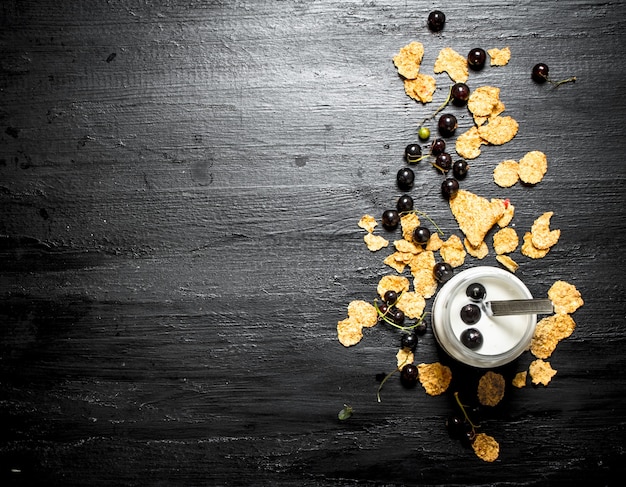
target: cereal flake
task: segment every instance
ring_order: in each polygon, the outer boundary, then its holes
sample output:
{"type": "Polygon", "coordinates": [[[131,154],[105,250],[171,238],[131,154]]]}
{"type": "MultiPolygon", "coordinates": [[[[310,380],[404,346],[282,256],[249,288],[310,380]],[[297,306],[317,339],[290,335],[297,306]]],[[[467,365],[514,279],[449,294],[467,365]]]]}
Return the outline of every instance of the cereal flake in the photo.
{"type": "Polygon", "coordinates": [[[432,101],[436,86],[436,81],[432,76],[420,73],[416,75],[415,79],[405,79],[404,82],[405,93],[411,98],[424,103],[428,103],[432,101]]]}
{"type": "Polygon", "coordinates": [[[508,46],[502,49],[496,48],[488,49],[487,51],[491,59],[490,62],[491,66],[505,66],[509,61],[511,57],[511,52],[508,46]]]}
{"type": "Polygon", "coordinates": [[[519,239],[517,234],[515,230],[511,227],[505,227],[497,231],[493,236],[493,244],[496,254],[506,254],[515,251],[519,243],[519,239]]]}
{"type": "Polygon", "coordinates": [[[550,221],[553,215],[553,212],[545,212],[535,220],[531,228],[532,242],[535,248],[542,250],[549,249],[557,243],[560,237],[560,229],[550,230],[550,221]]]}
{"type": "Polygon", "coordinates": [[[497,115],[489,119],[488,123],[478,127],[478,132],[481,138],[486,142],[492,145],[502,145],[510,141],[517,134],[519,126],[516,120],[509,116],[503,116],[497,115]]]}
{"type": "Polygon", "coordinates": [[[376,219],[372,216],[368,214],[367,214],[363,216],[362,216],[358,223],[358,226],[363,229],[367,231],[368,233],[372,233],[377,225],[377,223],[376,219]]]}
{"type": "Polygon", "coordinates": [[[542,151],[530,151],[522,157],[519,162],[519,174],[521,181],[527,184],[537,184],[542,180],[548,169],[547,157],[542,151]]]}
{"type": "Polygon", "coordinates": [[[530,350],[533,355],[538,358],[543,359],[549,358],[552,354],[560,341],[570,336],[574,331],[576,326],[575,322],[570,315],[562,313],[557,314],[545,317],[537,323],[534,334],[531,341],[530,350]]]}
{"type": "Polygon", "coordinates": [[[451,210],[461,230],[465,235],[472,246],[478,247],[481,243],[488,232],[493,226],[504,214],[504,207],[501,202],[496,200],[491,201],[465,190],[460,190],[449,201],[451,210]]]}
{"type": "Polygon", "coordinates": [[[514,160],[506,160],[501,162],[494,168],[493,175],[494,182],[499,186],[505,188],[511,187],[517,183],[519,179],[519,163],[514,160]]]}
{"type": "Polygon", "coordinates": [[[447,47],[440,51],[434,65],[434,72],[438,74],[445,71],[454,82],[466,82],[468,78],[468,67],[467,58],[463,56],[451,48],[447,47]]]}
{"type": "Polygon", "coordinates": [[[447,390],[452,378],[452,374],[450,368],[438,362],[429,364],[424,363],[418,364],[418,372],[420,382],[427,394],[434,396],[442,394],[447,390]]]}
{"type": "Polygon", "coordinates": [[[388,275],[382,277],[379,282],[377,287],[377,291],[380,297],[383,298],[385,293],[389,290],[392,290],[398,293],[404,292],[409,290],[409,280],[403,276],[398,276],[388,275]]]}
{"type": "Polygon", "coordinates": [[[561,280],[559,280],[552,285],[548,292],[548,297],[553,302],[555,313],[566,313],[570,314],[575,312],[580,307],[584,304],[581,294],[574,285],[561,280]]]}
{"type": "Polygon", "coordinates": [[[480,135],[476,126],[473,126],[466,131],[458,136],[455,145],[456,152],[461,157],[465,159],[474,159],[479,156],[481,152],[480,148],[483,143],[483,140],[480,135]]]}
{"type": "Polygon", "coordinates": [[[491,436],[484,433],[480,433],[475,436],[475,438],[472,443],[472,447],[476,455],[477,456],[484,461],[489,462],[493,462],[499,457],[499,443],[491,436]]]}
{"type": "Polygon", "coordinates": [[[399,52],[393,57],[393,62],[401,76],[408,79],[415,79],[418,75],[421,63],[424,53],[424,48],[422,43],[414,41],[401,48],[399,52]]]}
{"type": "Polygon", "coordinates": [[[451,235],[443,244],[440,249],[440,254],[443,260],[448,263],[453,267],[458,267],[463,265],[467,253],[460,238],[456,235],[451,235]]]}
{"type": "Polygon", "coordinates": [[[512,259],[509,255],[497,255],[496,260],[508,270],[513,273],[515,273],[519,267],[519,264],[512,259]]]}
{"type": "Polygon", "coordinates": [[[496,406],[501,401],[504,396],[505,388],[505,378],[500,374],[492,371],[488,371],[480,378],[477,390],[477,396],[480,404],[487,406],[496,406]]]}
{"type": "Polygon", "coordinates": [[[390,244],[384,237],[372,234],[373,233],[368,233],[364,236],[364,240],[368,249],[373,252],[380,250],[386,247],[390,244]]]}
{"type": "Polygon", "coordinates": [[[530,364],[529,368],[529,372],[531,377],[532,383],[536,385],[541,384],[547,386],[557,371],[552,368],[549,362],[545,362],[541,359],[537,359],[530,364]]]}

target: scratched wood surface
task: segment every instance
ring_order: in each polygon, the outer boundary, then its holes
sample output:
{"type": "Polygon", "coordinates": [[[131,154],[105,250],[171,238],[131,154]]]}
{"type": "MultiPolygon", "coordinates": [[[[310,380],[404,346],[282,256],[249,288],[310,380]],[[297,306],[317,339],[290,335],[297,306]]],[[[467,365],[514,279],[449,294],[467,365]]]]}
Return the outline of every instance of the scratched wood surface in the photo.
{"type": "MultiPolygon", "coordinates": [[[[30,1],[6,0],[0,5],[0,419],[0,466],[3,485],[576,485],[613,485],[610,479],[625,473],[626,449],[625,226],[624,58],[626,6],[621,2],[478,1],[474,2],[314,1],[30,1]],[[415,142],[416,124],[445,99],[449,79],[442,73],[432,108],[409,100],[390,58],[412,39],[425,43],[424,66],[431,67],[440,48],[511,47],[512,59],[508,66],[471,74],[469,86],[498,85],[508,113],[520,123],[519,133],[508,145],[484,147],[462,186],[487,197],[509,197],[516,205],[515,227],[522,233],[542,211],[552,211],[562,239],[546,258],[535,261],[513,253],[521,265],[517,274],[537,296],[559,278],[575,283],[587,302],[575,315],[577,329],[549,359],[558,373],[548,387],[508,388],[503,404],[484,414],[482,428],[501,442],[500,458],[488,465],[447,436],[443,419],[454,408],[450,393],[433,398],[390,379],[376,402],[377,374],[394,370],[399,334],[381,325],[369,330],[360,344],[347,350],[337,342],[335,327],[352,299],[374,300],[378,279],[391,271],[381,262],[389,252],[369,253],[356,222],[366,212],[377,217],[401,195],[394,182],[406,143],[415,142]],[[491,170],[502,159],[518,159],[529,150],[544,150],[551,166],[543,182],[534,187],[499,188],[491,181],[491,170]],[[529,80],[530,67],[546,61],[554,78],[578,77],[556,89],[529,80]],[[447,13],[446,28],[438,35],[426,30],[426,16],[435,6],[447,13]],[[353,417],[341,423],[336,416],[345,403],[355,408],[353,417]]],[[[459,231],[439,191],[440,174],[422,162],[411,195],[448,235],[459,231]]],[[[418,345],[416,362],[443,361],[454,369],[453,390],[470,391],[478,374],[444,358],[429,330],[418,345]]],[[[463,131],[473,123],[465,109],[450,107],[463,131]]],[[[493,253],[482,262],[468,257],[465,266],[497,265],[493,253]]],[[[502,370],[508,375],[529,365],[529,356],[502,370]]]]}

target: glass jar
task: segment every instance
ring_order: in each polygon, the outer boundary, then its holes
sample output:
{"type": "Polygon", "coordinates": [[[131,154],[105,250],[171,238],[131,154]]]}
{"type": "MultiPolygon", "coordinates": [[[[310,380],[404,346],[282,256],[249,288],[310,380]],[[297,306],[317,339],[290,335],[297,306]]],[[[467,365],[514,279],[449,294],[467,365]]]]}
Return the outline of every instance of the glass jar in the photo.
{"type": "Polygon", "coordinates": [[[531,293],[521,280],[509,272],[496,267],[480,266],[461,271],[442,286],[435,298],[432,308],[433,331],[439,344],[448,355],[462,363],[479,368],[494,368],[511,362],[528,349],[535,330],[537,319],[537,314],[502,316],[492,316],[484,306],[484,302],[490,301],[520,299],[532,299],[531,293]],[[469,348],[461,342],[461,334],[470,327],[479,331],[483,340],[482,345],[474,349],[469,348]],[[468,304],[477,304],[481,311],[479,321],[468,326],[461,318],[461,308],[468,304]],[[480,302],[473,301],[465,292],[469,286],[476,283],[482,284],[487,292],[480,302]]]}

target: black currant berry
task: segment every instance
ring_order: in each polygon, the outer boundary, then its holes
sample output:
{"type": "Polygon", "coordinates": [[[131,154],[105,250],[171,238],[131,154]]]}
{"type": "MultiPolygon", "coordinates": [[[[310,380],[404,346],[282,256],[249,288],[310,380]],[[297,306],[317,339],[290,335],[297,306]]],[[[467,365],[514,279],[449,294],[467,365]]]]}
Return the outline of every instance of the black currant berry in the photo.
{"type": "Polygon", "coordinates": [[[532,80],[540,84],[544,83],[548,80],[549,68],[545,63],[538,63],[532,68],[531,75],[532,80]]]}
{"type": "Polygon", "coordinates": [[[481,312],[480,307],[475,304],[467,304],[461,308],[460,315],[461,318],[464,323],[470,325],[477,323],[481,317],[481,312]]]}
{"type": "Polygon", "coordinates": [[[405,319],[405,315],[403,311],[397,308],[394,307],[390,308],[390,309],[388,314],[394,323],[400,326],[404,323],[405,319]]]}
{"type": "Polygon", "coordinates": [[[471,283],[466,289],[466,295],[473,301],[479,301],[485,298],[486,294],[486,289],[482,284],[478,283],[471,283]]]}
{"type": "Polygon", "coordinates": [[[399,213],[395,210],[387,210],[383,212],[381,219],[383,227],[389,230],[393,230],[399,225],[400,219],[399,213]]]}
{"type": "Polygon", "coordinates": [[[413,350],[415,349],[418,343],[418,337],[416,333],[405,333],[402,335],[401,342],[401,347],[404,348],[408,349],[413,350]]]}
{"type": "Polygon", "coordinates": [[[459,159],[453,163],[452,168],[454,177],[458,180],[458,179],[462,179],[466,177],[469,168],[469,164],[463,159],[459,159]]]}
{"type": "Polygon", "coordinates": [[[450,414],[446,419],[446,428],[451,439],[460,440],[461,436],[465,431],[465,424],[464,419],[459,416],[454,414],[450,414]]]}
{"type": "Polygon", "coordinates": [[[442,183],[442,193],[445,198],[449,199],[453,197],[457,193],[459,189],[459,184],[457,180],[453,178],[446,178],[442,183]]]}
{"type": "Polygon", "coordinates": [[[474,48],[469,51],[467,57],[468,65],[471,69],[476,70],[480,70],[484,67],[486,59],[486,53],[484,49],[480,48],[474,48]]]}
{"type": "Polygon", "coordinates": [[[420,244],[426,244],[430,238],[431,234],[430,230],[427,227],[419,226],[414,229],[413,235],[413,239],[415,243],[420,244]]]}
{"type": "Polygon", "coordinates": [[[451,89],[452,103],[456,106],[464,106],[467,104],[470,94],[470,89],[467,84],[460,82],[454,84],[451,89]]]}
{"type": "Polygon", "coordinates": [[[433,142],[431,146],[430,152],[432,156],[437,156],[442,153],[445,152],[446,146],[445,142],[442,138],[438,138],[433,141],[433,142]]]}
{"type": "Polygon", "coordinates": [[[435,167],[443,172],[443,173],[447,173],[452,167],[453,161],[451,156],[448,152],[443,152],[436,157],[434,164],[435,167]]]}
{"type": "Polygon", "coordinates": [[[451,114],[443,114],[438,121],[438,129],[440,134],[444,137],[451,137],[455,132],[458,126],[456,117],[451,114]]]}
{"type": "Polygon", "coordinates": [[[406,161],[410,164],[416,164],[421,159],[422,151],[420,145],[416,144],[408,144],[405,149],[405,157],[406,161]]]}
{"type": "Polygon", "coordinates": [[[418,379],[418,368],[413,364],[407,364],[402,368],[400,378],[403,385],[410,388],[416,386],[418,379]]]}
{"type": "Polygon", "coordinates": [[[449,263],[445,262],[436,263],[433,269],[433,273],[435,278],[439,283],[443,283],[449,280],[453,275],[453,268],[449,263]]]}
{"type": "Polygon", "coordinates": [[[385,303],[390,306],[394,305],[398,299],[398,294],[396,291],[392,290],[387,290],[389,291],[386,291],[383,297],[385,303]]]}
{"type": "Polygon", "coordinates": [[[460,338],[462,344],[468,348],[473,350],[477,349],[481,347],[483,343],[483,337],[481,333],[477,329],[473,328],[468,328],[462,332],[460,338]]]}
{"type": "Polygon", "coordinates": [[[406,194],[401,196],[398,200],[396,205],[398,212],[402,213],[403,212],[407,212],[413,210],[414,206],[414,202],[411,196],[410,196],[406,194]]]}
{"type": "Polygon", "coordinates": [[[398,187],[402,190],[408,190],[412,188],[414,183],[415,175],[413,171],[409,168],[403,168],[398,171],[397,176],[397,183],[398,187]]]}
{"type": "Polygon", "coordinates": [[[416,325],[414,329],[415,333],[419,336],[421,336],[425,334],[427,330],[427,323],[424,321],[422,321],[416,325]]]}
{"type": "Polygon", "coordinates": [[[441,31],[444,27],[445,23],[445,14],[438,10],[437,10],[430,12],[427,22],[428,28],[433,32],[437,32],[441,31]]]}

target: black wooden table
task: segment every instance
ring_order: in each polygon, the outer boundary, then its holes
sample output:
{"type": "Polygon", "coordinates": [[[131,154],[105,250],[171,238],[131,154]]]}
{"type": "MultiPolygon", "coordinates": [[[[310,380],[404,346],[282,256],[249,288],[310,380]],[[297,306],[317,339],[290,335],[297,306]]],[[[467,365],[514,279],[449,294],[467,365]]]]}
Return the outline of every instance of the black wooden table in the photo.
{"type": "MultiPolygon", "coordinates": [[[[9,1],[0,5],[0,295],[0,466],[3,485],[621,485],[609,479],[625,474],[626,378],[624,221],[626,89],[623,70],[626,10],[624,2],[572,1],[397,2],[389,1],[9,1]],[[374,300],[379,279],[393,271],[381,261],[391,250],[369,253],[357,222],[366,212],[378,218],[401,194],[394,181],[407,143],[415,142],[418,123],[444,101],[450,79],[440,73],[433,103],[425,106],[407,97],[391,58],[413,39],[425,44],[424,71],[430,71],[439,50],[448,46],[463,54],[473,47],[511,47],[510,64],[470,74],[469,86],[499,86],[507,113],[519,122],[519,134],[506,145],[484,147],[461,187],[487,197],[509,197],[516,205],[515,225],[521,234],[543,211],[554,211],[553,225],[561,229],[560,241],[543,260],[511,254],[521,264],[517,274],[537,296],[560,278],[576,285],[586,304],[574,314],[577,328],[549,358],[558,373],[548,386],[507,387],[504,401],[481,418],[481,427],[500,442],[499,460],[487,464],[448,436],[443,422],[454,406],[451,392],[431,398],[420,388],[405,390],[394,376],[376,401],[377,374],[394,370],[400,335],[382,324],[367,331],[360,344],[347,349],[337,341],[336,326],[352,300],[374,300]],[[541,184],[503,189],[492,183],[492,170],[499,161],[519,158],[530,149],[546,152],[550,168],[541,184]],[[556,88],[529,80],[531,67],[545,61],[553,78],[578,77],[556,88]],[[437,6],[448,16],[444,31],[432,34],[425,25],[429,11],[437,6]],[[336,416],[346,403],[355,410],[344,422],[336,416]]],[[[447,235],[460,232],[438,189],[443,176],[423,161],[410,194],[447,235]]],[[[429,329],[417,347],[415,363],[447,362],[429,329]]],[[[466,109],[450,107],[463,131],[473,123],[466,109]]],[[[455,387],[461,387],[477,372],[455,367],[455,387]]],[[[493,252],[482,261],[468,257],[463,267],[498,265],[493,252]]],[[[530,359],[526,354],[511,367],[524,368],[530,359]]],[[[394,241],[399,232],[375,231],[394,241]]]]}

